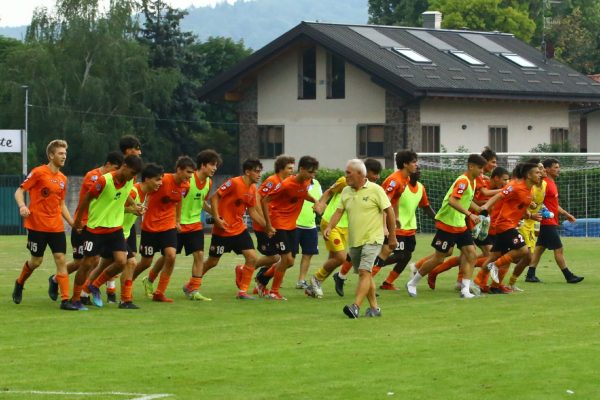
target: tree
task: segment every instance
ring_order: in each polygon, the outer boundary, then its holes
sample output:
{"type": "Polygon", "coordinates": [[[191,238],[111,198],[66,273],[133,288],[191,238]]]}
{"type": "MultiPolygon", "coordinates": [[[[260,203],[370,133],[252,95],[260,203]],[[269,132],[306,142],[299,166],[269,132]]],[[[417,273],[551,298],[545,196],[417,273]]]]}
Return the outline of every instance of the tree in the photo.
{"type": "Polygon", "coordinates": [[[454,29],[469,28],[467,29],[486,31],[499,31],[511,33],[523,40],[527,42],[531,40],[535,31],[536,24],[529,16],[528,12],[521,9],[510,6],[502,7],[502,0],[431,0],[428,9],[441,11],[444,16],[442,24],[444,28],[454,29]]]}
{"type": "Polygon", "coordinates": [[[548,34],[548,40],[554,43],[555,53],[555,57],[583,73],[590,74],[597,71],[597,64],[594,62],[598,60],[596,53],[597,44],[596,39],[590,31],[585,28],[581,10],[575,7],[572,14],[564,18],[561,18],[558,23],[552,26],[548,34]]]}
{"type": "Polygon", "coordinates": [[[428,9],[428,0],[369,0],[369,23],[383,25],[414,26],[422,26],[422,21],[421,14],[428,9]]]}

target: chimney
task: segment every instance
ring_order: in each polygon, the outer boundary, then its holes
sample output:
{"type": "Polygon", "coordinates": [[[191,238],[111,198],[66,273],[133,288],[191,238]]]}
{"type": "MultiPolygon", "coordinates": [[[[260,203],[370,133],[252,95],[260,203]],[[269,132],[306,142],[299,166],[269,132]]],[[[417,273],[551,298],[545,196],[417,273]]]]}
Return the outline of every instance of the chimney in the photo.
{"type": "Polygon", "coordinates": [[[442,17],[442,13],[438,11],[427,11],[422,13],[423,19],[423,28],[434,29],[441,29],[442,17]]]}

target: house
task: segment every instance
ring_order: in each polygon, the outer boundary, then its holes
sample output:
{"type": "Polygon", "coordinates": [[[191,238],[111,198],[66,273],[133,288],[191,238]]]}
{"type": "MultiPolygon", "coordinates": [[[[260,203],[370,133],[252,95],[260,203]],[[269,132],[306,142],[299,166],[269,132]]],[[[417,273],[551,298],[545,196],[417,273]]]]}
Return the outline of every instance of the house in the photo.
{"type": "Polygon", "coordinates": [[[206,83],[199,93],[200,100],[215,102],[235,102],[239,117],[239,160],[252,156],[260,158],[267,169],[272,168],[273,158],[282,153],[298,156],[309,154],[318,158],[323,166],[342,168],[346,160],[357,157],[374,157],[385,161],[385,167],[393,167],[393,153],[405,147],[422,152],[454,151],[461,147],[475,153],[488,145],[498,152],[525,152],[541,143],[568,143],[583,151],[600,151],[600,118],[594,118],[589,130],[583,115],[598,108],[600,101],[600,83],[553,59],[547,59],[536,49],[507,33],[441,29],[441,13],[426,12],[424,28],[303,22],[228,70],[206,83]]]}

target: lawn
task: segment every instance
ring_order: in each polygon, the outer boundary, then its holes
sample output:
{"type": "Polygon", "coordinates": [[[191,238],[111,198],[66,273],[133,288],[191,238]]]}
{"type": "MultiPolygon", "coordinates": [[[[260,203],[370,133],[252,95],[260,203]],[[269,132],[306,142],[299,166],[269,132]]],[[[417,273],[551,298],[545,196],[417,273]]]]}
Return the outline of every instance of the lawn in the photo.
{"type": "MultiPolygon", "coordinates": [[[[341,312],[344,304],[352,302],[356,278],[351,276],[344,299],[336,296],[331,279],[324,283],[325,298],[311,299],[295,288],[297,267],[288,271],[282,291],[289,301],[236,301],[233,267],[241,258],[229,254],[204,280],[202,293],[213,298],[213,302],[192,302],[184,298],[180,288],[190,273],[191,258],[180,256],[167,294],[175,299],[175,304],[154,303],[143,297],[141,282],[135,282],[135,298],[141,310],[120,310],[113,304],[83,312],[63,312],[47,296],[47,277],[54,271],[50,255],[27,283],[22,304],[16,306],[11,299],[12,286],[26,257],[25,237],[5,236],[0,238],[0,399],[229,399],[524,399],[599,398],[598,375],[600,368],[599,275],[596,264],[600,256],[600,240],[565,238],[564,242],[570,270],[587,278],[579,285],[567,285],[549,253],[544,256],[537,271],[544,284],[519,283],[526,292],[507,295],[493,295],[462,301],[454,290],[455,270],[438,277],[437,290],[431,291],[423,280],[417,298],[409,298],[405,291],[379,293],[383,317],[350,320],[341,312]]],[[[414,260],[430,252],[430,236],[419,236],[414,260]]],[[[313,258],[311,272],[324,261],[324,255],[313,258]]],[[[387,267],[376,279],[379,285],[388,273],[387,267]]],[[[396,282],[401,288],[408,277],[404,273],[396,282]]]]}

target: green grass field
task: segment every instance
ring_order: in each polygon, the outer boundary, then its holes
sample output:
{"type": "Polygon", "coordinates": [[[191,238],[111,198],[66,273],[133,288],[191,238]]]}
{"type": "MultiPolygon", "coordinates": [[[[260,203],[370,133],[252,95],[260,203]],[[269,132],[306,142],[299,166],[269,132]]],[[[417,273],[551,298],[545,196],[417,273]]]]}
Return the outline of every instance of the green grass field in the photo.
{"type": "MultiPolygon", "coordinates": [[[[179,257],[168,294],[176,300],[173,304],[154,303],[143,297],[141,282],[135,282],[135,298],[141,310],[120,310],[113,304],[84,312],[63,312],[47,296],[47,279],[54,269],[50,256],[28,280],[21,305],[12,304],[11,295],[13,284],[27,255],[24,237],[0,237],[0,399],[236,399],[525,399],[600,398],[598,384],[600,365],[600,289],[597,267],[600,251],[599,239],[564,239],[566,254],[571,270],[587,279],[578,285],[567,285],[549,253],[544,256],[537,271],[544,284],[519,283],[526,292],[461,300],[453,288],[455,270],[440,276],[434,292],[422,281],[417,298],[409,298],[405,291],[381,293],[382,318],[348,319],[342,312],[343,305],[352,301],[357,276],[351,276],[344,299],[336,296],[331,279],[324,283],[325,297],[319,300],[306,297],[302,291],[294,289],[298,268],[289,270],[282,291],[289,301],[236,301],[233,266],[241,259],[229,254],[204,280],[202,293],[213,298],[212,303],[187,301],[179,289],[190,273],[191,258],[179,257]]],[[[430,236],[419,236],[414,260],[430,252],[430,236]]],[[[311,272],[323,262],[324,255],[313,258],[311,272]]],[[[378,285],[389,272],[386,267],[376,279],[378,285]]],[[[396,283],[402,288],[408,277],[404,273],[396,283]]]]}

